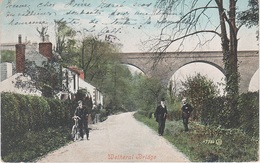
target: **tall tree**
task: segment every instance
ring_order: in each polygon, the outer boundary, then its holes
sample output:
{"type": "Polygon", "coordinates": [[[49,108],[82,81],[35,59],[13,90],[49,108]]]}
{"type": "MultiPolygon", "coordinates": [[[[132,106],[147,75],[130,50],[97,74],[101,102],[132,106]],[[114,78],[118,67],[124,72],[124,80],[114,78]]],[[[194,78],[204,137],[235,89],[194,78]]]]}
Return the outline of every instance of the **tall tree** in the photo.
{"type": "Polygon", "coordinates": [[[83,69],[86,81],[90,82],[96,79],[102,79],[105,75],[107,70],[106,70],[108,65],[114,62],[119,60],[119,56],[117,54],[118,50],[115,45],[105,41],[100,40],[96,37],[91,36],[83,38],[83,41],[80,41],[80,47],[81,51],[79,55],[78,54],[78,59],[77,64],[79,68],[83,69]]]}
{"type": "Polygon", "coordinates": [[[66,22],[61,20],[55,20],[55,33],[56,41],[55,52],[57,52],[61,57],[63,61],[63,64],[67,65],[69,64],[73,64],[74,62],[74,58],[78,53],[77,41],[73,38],[76,36],[76,31],[72,28],[69,26],[68,26],[66,22]]]}
{"type": "Polygon", "coordinates": [[[181,46],[185,40],[195,35],[198,39],[198,46],[206,43],[211,40],[216,36],[220,36],[223,55],[224,68],[226,79],[227,104],[227,108],[230,115],[235,118],[231,126],[236,123],[237,97],[239,93],[239,80],[238,65],[237,52],[238,42],[237,35],[240,28],[236,22],[237,8],[237,0],[228,0],[230,1],[216,0],[201,1],[195,0],[158,0],[156,4],[158,11],[162,13],[161,20],[157,22],[163,27],[157,40],[151,40],[154,41],[153,49],[160,54],[158,58],[160,59],[164,57],[164,53],[171,44],[179,42],[181,46]],[[212,34],[210,39],[204,40],[205,34],[212,34]],[[214,22],[214,15],[218,15],[218,22],[214,22]],[[217,14],[211,14],[215,12],[217,14]]]}
{"type": "Polygon", "coordinates": [[[257,33],[256,31],[257,40],[259,36],[259,32],[258,28],[259,24],[259,1],[257,0],[249,0],[248,4],[249,8],[249,9],[245,11],[239,12],[238,17],[239,23],[241,24],[245,24],[245,26],[249,28],[256,27],[257,27],[257,33]]]}

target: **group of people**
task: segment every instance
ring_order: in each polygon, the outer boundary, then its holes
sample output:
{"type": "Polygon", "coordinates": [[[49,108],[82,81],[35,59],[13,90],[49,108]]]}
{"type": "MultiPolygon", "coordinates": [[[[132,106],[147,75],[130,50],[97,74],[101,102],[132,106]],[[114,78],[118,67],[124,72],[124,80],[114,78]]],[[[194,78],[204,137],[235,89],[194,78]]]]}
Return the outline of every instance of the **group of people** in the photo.
{"type": "MultiPolygon", "coordinates": [[[[88,122],[89,108],[87,108],[83,107],[83,103],[80,99],[78,102],[78,105],[75,111],[74,116],[78,116],[79,117],[79,121],[78,125],[81,139],[83,140],[84,138],[84,130],[88,141],[89,139],[89,133],[88,122]]],[[[158,132],[159,136],[162,136],[164,134],[165,124],[168,112],[167,113],[167,108],[165,104],[165,100],[166,99],[162,98],[160,104],[161,105],[158,105],[154,114],[155,117],[157,122],[158,122],[158,132]]],[[[187,104],[187,100],[184,98],[182,101],[182,107],[181,107],[184,130],[187,131],[189,130],[188,125],[188,121],[192,111],[193,111],[193,107],[188,103],[187,104]]]]}
{"type": "MultiPolygon", "coordinates": [[[[165,124],[167,116],[167,108],[165,104],[165,100],[166,99],[162,98],[160,104],[161,105],[158,105],[154,114],[155,117],[157,122],[158,122],[158,132],[159,136],[162,136],[164,134],[165,124]]],[[[192,111],[193,111],[193,107],[188,103],[187,102],[186,98],[182,99],[182,105],[181,109],[182,113],[182,117],[184,128],[185,131],[189,131],[188,125],[188,121],[192,111]]]]}

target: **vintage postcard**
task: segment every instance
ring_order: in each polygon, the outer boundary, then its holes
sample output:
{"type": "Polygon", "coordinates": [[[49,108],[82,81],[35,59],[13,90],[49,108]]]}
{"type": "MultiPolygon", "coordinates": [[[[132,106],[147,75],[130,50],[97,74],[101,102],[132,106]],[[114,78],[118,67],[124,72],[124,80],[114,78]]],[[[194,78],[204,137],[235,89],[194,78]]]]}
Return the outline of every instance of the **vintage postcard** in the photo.
{"type": "Polygon", "coordinates": [[[0,29],[1,79],[0,83],[1,101],[1,161],[6,162],[250,162],[257,162],[259,158],[259,62],[258,31],[259,9],[257,0],[232,0],[228,1],[216,0],[85,0],[0,0],[0,29]]]}

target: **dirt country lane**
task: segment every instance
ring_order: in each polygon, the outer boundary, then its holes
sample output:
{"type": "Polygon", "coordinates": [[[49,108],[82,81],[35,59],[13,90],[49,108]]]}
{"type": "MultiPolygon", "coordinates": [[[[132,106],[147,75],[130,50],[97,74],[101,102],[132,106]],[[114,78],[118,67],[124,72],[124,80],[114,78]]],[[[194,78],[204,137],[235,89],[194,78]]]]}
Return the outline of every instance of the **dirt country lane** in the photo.
{"type": "Polygon", "coordinates": [[[137,121],[133,116],[133,112],[129,113],[121,113],[123,114],[109,116],[107,120],[101,123],[89,126],[93,129],[90,132],[90,140],[85,139],[81,141],[76,141],[49,154],[36,162],[104,162],[151,162],[189,162],[189,160],[173,146],[162,137],[152,130],[140,122],[137,121]]]}

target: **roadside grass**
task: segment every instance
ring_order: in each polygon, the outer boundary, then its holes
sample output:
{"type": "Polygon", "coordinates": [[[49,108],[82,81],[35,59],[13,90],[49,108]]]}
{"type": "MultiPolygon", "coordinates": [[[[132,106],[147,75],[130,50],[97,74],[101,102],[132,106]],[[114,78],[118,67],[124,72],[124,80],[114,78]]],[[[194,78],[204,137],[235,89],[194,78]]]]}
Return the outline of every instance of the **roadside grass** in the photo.
{"type": "MultiPolygon", "coordinates": [[[[237,129],[222,129],[215,127],[204,126],[194,122],[191,122],[189,126],[191,131],[187,132],[184,132],[182,121],[166,121],[166,125],[164,138],[165,138],[175,146],[189,158],[193,162],[241,162],[258,161],[258,152],[259,142],[258,138],[251,137],[247,135],[243,132],[237,129]]],[[[157,132],[157,123],[154,118],[149,118],[136,112],[134,115],[136,119],[142,122],[157,132]]]]}
{"type": "Polygon", "coordinates": [[[13,141],[9,142],[8,147],[2,148],[1,155],[2,153],[2,160],[6,162],[27,162],[36,161],[36,159],[41,157],[52,151],[53,151],[71,142],[70,137],[70,130],[66,128],[62,128],[54,129],[50,128],[45,130],[37,132],[35,131],[30,131],[25,134],[22,136],[18,137],[18,136],[13,138],[13,141]]]}

